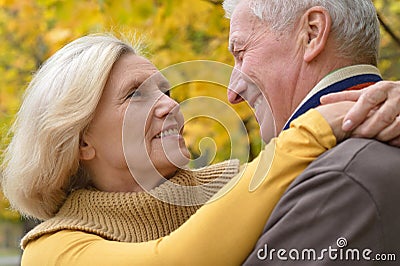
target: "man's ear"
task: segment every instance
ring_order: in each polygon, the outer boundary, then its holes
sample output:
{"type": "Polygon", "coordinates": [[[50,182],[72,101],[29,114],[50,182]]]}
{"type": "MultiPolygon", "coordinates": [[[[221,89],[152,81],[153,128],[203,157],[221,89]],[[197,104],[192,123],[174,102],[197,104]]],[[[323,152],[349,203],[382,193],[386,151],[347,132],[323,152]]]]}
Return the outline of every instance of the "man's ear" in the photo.
{"type": "Polygon", "coordinates": [[[80,150],[80,159],[86,161],[92,160],[95,156],[96,152],[95,149],[91,143],[88,139],[86,135],[87,134],[84,134],[81,139],[79,148],[80,150]]]}
{"type": "Polygon", "coordinates": [[[305,46],[304,60],[309,63],[313,60],[323,51],[326,46],[331,29],[331,23],[332,25],[331,17],[329,13],[325,8],[318,6],[308,9],[303,16],[303,32],[305,33],[302,37],[304,38],[303,43],[305,46]]]}

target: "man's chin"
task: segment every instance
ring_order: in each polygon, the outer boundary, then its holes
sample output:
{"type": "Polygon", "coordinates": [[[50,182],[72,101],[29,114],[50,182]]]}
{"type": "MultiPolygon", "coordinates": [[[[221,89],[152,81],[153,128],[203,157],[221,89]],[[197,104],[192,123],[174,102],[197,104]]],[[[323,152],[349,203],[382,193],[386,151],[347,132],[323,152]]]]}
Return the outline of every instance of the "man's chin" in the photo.
{"type": "Polygon", "coordinates": [[[268,143],[272,138],[276,137],[274,125],[264,125],[264,123],[260,125],[260,132],[262,140],[266,143],[268,143]]]}

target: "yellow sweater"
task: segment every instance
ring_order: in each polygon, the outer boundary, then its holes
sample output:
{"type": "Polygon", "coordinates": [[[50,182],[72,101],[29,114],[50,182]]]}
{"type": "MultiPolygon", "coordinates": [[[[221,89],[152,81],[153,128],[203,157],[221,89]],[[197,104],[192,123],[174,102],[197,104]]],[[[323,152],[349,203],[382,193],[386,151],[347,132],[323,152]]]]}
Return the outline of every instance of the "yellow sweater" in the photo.
{"type": "Polygon", "coordinates": [[[65,230],[43,236],[28,243],[22,258],[22,265],[180,265],[237,265],[243,262],[252,249],[273,209],[286,189],[299,173],[305,169],[312,161],[325,151],[335,145],[336,141],[328,124],[317,111],[312,110],[292,122],[291,128],[281,133],[279,137],[271,141],[255,160],[245,166],[244,170],[178,229],[168,236],[147,242],[139,243],[129,243],[106,240],[99,236],[78,231],[65,230]]]}
{"type": "Polygon", "coordinates": [[[21,241],[22,249],[31,241],[44,235],[67,229],[81,231],[94,234],[106,239],[123,242],[144,242],[157,239],[169,234],[180,226],[206,202],[234,177],[238,174],[240,165],[239,160],[235,159],[193,170],[180,169],[171,179],[148,192],[109,192],[99,191],[93,188],[81,189],[71,192],[55,216],[41,223],[23,237],[21,241]],[[181,204],[171,204],[177,202],[181,204]]]}

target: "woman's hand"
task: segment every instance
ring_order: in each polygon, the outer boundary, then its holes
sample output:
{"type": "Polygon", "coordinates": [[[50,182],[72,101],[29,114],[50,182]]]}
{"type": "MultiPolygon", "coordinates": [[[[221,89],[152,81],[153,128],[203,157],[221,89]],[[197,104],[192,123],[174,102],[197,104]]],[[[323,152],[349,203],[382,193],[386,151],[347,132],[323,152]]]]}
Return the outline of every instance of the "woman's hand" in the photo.
{"type": "Polygon", "coordinates": [[[353,133],[350,131],[344,131],[342,127],[344,117],[348,112],[356,103],[349,101],[342,101],[340,102],[323,105],[321,105],[316,108],[330,125],[338,143],[349,137],[353,133]]]}
{"type": "Polygon", "coordinates": [[[324,105],[342,101],[352,101],[356,103],[346,114],[343,121],[342,129],[347,132],[352,132],[352,136],[368,138],[373,138],[400,147],[400,82],[381,81],[375,84],[362,90],[356,91],[347,91],[326,95],[321,98],[321,103],[324,105]]]}

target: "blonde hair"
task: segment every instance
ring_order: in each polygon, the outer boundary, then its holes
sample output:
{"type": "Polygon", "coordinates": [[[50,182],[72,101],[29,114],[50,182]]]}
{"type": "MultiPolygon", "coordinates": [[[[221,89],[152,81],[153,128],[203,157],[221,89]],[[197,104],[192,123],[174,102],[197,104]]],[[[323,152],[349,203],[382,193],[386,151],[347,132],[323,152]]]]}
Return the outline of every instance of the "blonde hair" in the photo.
{"type": "Polygon", "coordinates": [[[12,207],[17,210],[23,215],[43,219],[47,219],[53,217],[63,203],[67,195],[71,190],[84,186],[88,183],[88,178],[84,175],[79,162],[79,149],[81,136],[91,121],[112,67],[122,54],[130,52],[135,53],[137,47],[108,34],[96,34],[82,37],[68,44],[58,51],[45,62],[34,76],[28,87],[22,104],[10,132],[13,136],[10,143],[4,153],[4,159],[2,167],[2,186],[4,194],[10,202],[12,207]]]}

